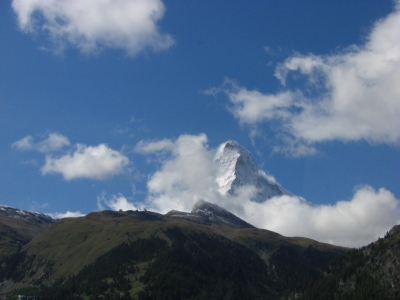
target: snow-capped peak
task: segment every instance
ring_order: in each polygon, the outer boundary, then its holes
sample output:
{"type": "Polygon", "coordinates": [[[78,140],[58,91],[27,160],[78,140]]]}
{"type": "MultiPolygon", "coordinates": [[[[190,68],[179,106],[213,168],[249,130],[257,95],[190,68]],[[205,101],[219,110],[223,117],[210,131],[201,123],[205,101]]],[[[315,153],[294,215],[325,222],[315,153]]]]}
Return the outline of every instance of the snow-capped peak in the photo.
{"type": "Polygon", "coordinates": [[[286,191],[276,183],[275,179],[271,176],[266,175],[263,171],[259,170],[250,152],[235,141],[228,141],[221,145],[217,151],[215,158],[219,168],[216,180],[219,186],[219,192],[224,195],[228,194],[235,195],[239,187],[246,186],[252,186],[256,188],[256,192],[253,196],[251,200],[258,202],[263,202],[272,197],[282,195],[292,195],[286,191]]]}

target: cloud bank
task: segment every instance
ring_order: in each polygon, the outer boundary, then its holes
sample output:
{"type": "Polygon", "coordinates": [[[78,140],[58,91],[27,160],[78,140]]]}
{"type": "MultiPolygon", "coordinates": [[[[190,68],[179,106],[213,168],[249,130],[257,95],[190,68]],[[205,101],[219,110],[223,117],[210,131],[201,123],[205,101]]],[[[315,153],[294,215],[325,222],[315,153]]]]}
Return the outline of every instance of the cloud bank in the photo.
{"type": "Polygon", "coordinates": [[[63,148],[70,145],[68,138],[58,133],[50,133],[47,138],[40,142],[35,143],[32,136],[27,136],[15,142],[11,146],[12,148],[23,151],[32,150],[38,151],[46,154],[45,159],[45,163],[41,169],[43,175],[58,173],[62,175],[65,180],[69,180],[83,178],[103,180],[119,174],[123,172],[130,162],[126,156],[119,152],[110,148],[105,144],[100,144],[96,146],[88,146],[81,144],[77,144],[68,152],[59,153],[63,148]]]}
{"type": "MultiPolygon", "coordinates": [[[[300,198],[295,196],[274,197],[262,203],[253,202],[249,200],[251,195],[255,190],[251,187],[243,187],[239,192],[239,196],[223,196],[218,191],[218,185],[215,180],[217,172],[214,157],[217,149],[208,149],[206,134],[198,135],[183,135],[175,140],[166,140],[147,142],[142,141],[137,146],[137,150],[147,156],[155,156],[160,164],[160,169],[150,177],[147,184],[149,194],[144,205],[148,209],[164,213],[174,209],[184,211],[190,211],[194,203],[201,199],[214,203],[230,211],[246,221],[260,228],[272,230],[287,236],[303,236],[330,243],[346,246],[356,247],[364,245],[381,237],[389,230],[400,221],[400,213],[399,200],[389,191],[383,188],[377,191],[368,186],[359,187],[351,199],[338,201],[333,205],[322,205],[316,206],[308,204],[300,198]],[[156,156],[162,151],[164,155],[156,156]]],[[[137,204],[130,203],[123,195],[119,195],[102,202],[114,209],[131,209],[138,208],[137,204]]]]}
{"type": "Polygon", "coordinates": [[[85,53],[96,52],[104,48],[112,48],[124,50],[132,56],[149,47],[155,51],[165,50],[175,43],[170,35],[162,33],[156,23],[161,20],[165,12],[165,6],[161,0],[82,0],[12,0],[12,7],[17,16],[19,26],[24,32],[34,34],[43,34],[48,37],[52,44],[52,48],[57,52],[61,52],[68,46],[75,47],[85,53]]]}
{"type": "Polygon", "coordinates": [[[230,80],[226,80],[221,88],[208,91],[212,93],[220,90],[227,95],[231,105],[230,110],[242,125],[256,125],[267,123],[275,128],[282,139],[283,145],[276,147],[276,151],[283,151],[295,156],[309,155],[315,153],[314,144],[331,140],[350,141],[365,140],[372,144],[400,144],[400,84],[400,8],[399,2],[394,12],[374,24],[363,45],[353,45],[337,53],[328,55],[298,54],[288,58],[276,67],[275,74],[282,84],[283,91],[273,94],[265,94],[256,90],[249,90],[230,80]],[[306,83],[297,87],[291,78],[291,74],[304,78],[306,83]]]}

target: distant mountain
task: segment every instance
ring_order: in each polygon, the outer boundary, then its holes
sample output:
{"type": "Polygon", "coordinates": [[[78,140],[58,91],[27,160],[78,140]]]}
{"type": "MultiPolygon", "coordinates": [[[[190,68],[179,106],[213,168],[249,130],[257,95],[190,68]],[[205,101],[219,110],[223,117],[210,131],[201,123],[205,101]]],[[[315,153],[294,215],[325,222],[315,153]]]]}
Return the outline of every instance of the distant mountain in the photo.
{"type": "Polygon", "coordinates": [[[200,201],[193,208],[191,213],[172,211],[164,215],[148,211],[110,211],[94,212],[79,218],[69,218],[57,220],[40,234],[36,236],[18,252],[0,259],[0,294],[6,292],[8,296],[19,294],[27,294],[28,290],[15,289],[19,286],[29,287],[29,293],[41,294],[49,298],[72,299],[77,294],[90,296],[94,299],[102,295],[107,298],[148,299],[278,299],[306,281],[315,280],[332,258],[345,253],[348,249],[318,242],[307,238],[289,238],[273,232],[256,228],[214,204],[200,201]]]}
{"type": "Polygon", "coordinates": [[[256,188],[256,192],[251,200],[257,202],[263,202],[272,197],[291,194],[280,186],[272,177],[267,175],[257,167],[251,154],[243,147],[235,141],[228,141],[220,146],[216,154],[215,160],[218,165],[218,172],[216,180],[219,186],[220,193],[224,195],[228,194],[232,195],[236,195],[240,187],[248,185],[254,186],[256,188]]]}
{"type": "Polygon", "coordinates": [[[47,215],[22,210],[6,206],[0,205],[0,256],[13,253],[19,250],[33,238],[41,233],[56,221],[47,215]]]}

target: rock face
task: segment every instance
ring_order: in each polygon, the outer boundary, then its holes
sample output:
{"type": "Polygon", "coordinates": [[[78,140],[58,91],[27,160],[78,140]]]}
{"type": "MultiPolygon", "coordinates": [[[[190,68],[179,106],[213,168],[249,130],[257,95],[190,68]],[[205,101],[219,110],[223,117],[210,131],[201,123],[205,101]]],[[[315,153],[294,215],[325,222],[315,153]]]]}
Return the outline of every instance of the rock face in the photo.
{"type": "Polygon", "coordinates": [[[199,200],[193,207],[191,213],[192,215],[196,215],[204,217],[212,223],[223,224],[228,225],[232,227],[239,228],[254,228],[254,226],[244,221],[228,211],[214,204],[207,202],[203,200],[199,200]]]}
{"type": "Polygon", "coordinates": [[[215,160],[218,165],[219,169],[216,180],[219,186],[220,193],[224,195],[228,194],[232,195],[236,195],[240,187],[247,186],[253,186],[256,190],[251,199],[252,201],[259,202],[263,202],[272,197],[283,195],[292,195],[276,183],[273,177],[267,175],[257,167],[251,154],[243,147],[235,141],[229,141],[221,145],[216,154],[215,160]]]}

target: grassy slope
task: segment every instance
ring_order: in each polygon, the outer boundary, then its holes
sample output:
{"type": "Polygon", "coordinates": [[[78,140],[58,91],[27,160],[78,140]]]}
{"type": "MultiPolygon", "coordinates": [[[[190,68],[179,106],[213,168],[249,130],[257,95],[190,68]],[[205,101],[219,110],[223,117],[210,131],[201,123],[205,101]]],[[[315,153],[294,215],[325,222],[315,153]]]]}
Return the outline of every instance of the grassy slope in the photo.
{"type": "MultiPolygon", "coordinates": [[[[345,249],[317,242],[310,239],[300,238],[287,238],[271,231],[252,228],[240,229],[217,225],[203,225],[150,212],[117,212],[106,211],[97,213],[92,213],[84,217],[71,219],[63,219],[58,221],[48,230],[34,239],[22,249],[29,255],[36,255],[36,265],[39,269],[38,263],[44,258],[48,261],[53,261],[53,277],[65,276],[69,274],[76,274],[84,266],[93,262],[96,258],[125,241],[134,241],[140,238],[147,238],[153,235],[165,239],[170,242],[162,231],[169,227],[178,227],[184,231],[203,232],[207,234],[214,234],[221,235],[233,241],[241,243],[253,250],[267,263],[272,252],[282,245],[292,246],[300,252],[304,251],[311,245],[323,251],[334,250],[345,251],[345,249]]],[[[40,271],[33,278],[40,276],[40,271]]]]}
{"type": "Polygon", "coordinates": [[[21,249],[21,247],[29,242],[33,238],[41,233],[49,227],[50,223],[43,222],[39,220],[9,217],[8,217],[0,213],[0,257],[14,253],[21,249]]]}

